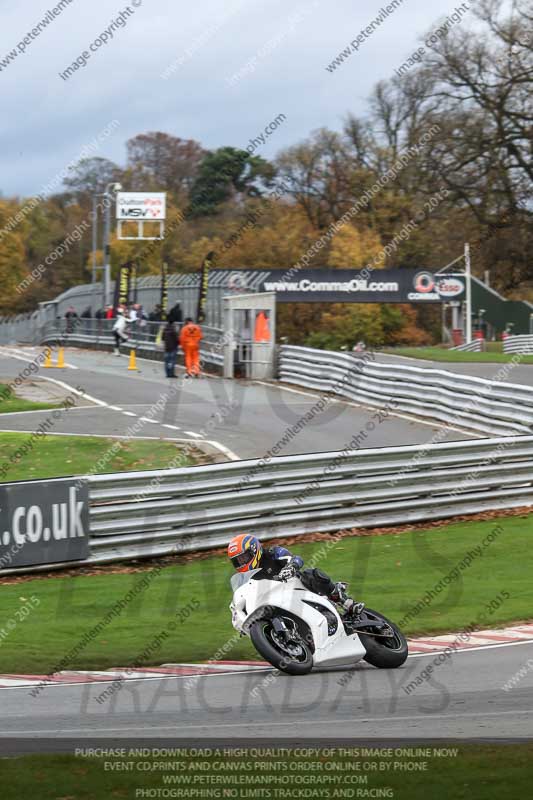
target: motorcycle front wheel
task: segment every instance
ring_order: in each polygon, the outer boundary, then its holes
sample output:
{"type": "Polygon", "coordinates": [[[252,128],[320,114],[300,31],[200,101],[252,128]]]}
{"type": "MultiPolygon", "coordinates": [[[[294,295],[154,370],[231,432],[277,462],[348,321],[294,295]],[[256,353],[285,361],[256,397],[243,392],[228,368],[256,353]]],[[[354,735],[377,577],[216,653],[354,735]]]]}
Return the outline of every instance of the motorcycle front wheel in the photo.
{"type": "Polygon", "coordinates": [[[356,630],[366,650],[365,661],[378,668],[395,668],[401,666],[408,657],[408,645],[405,637],[397,626],[381,614],[370,609],[366,608],[364,613],[374,622],[382,622],[384,632],[392,632],[392,636],[379,636],[379,628],[369,626],[366,635],[364,628],[356,630]]]}
{"type": "MultiPolygon", "coordinates": [[[[271,664],[277,669],[291,675],[301,675],[308,674],[313,666],[313,656],[308,644],[298,635],[288,641],[282,641],[274,629],[271,618],[255,622],[250,628],[250,637],[257,651],[271,664]]],[[[286,621],[293,622],[289,617],[286,621]]]]}

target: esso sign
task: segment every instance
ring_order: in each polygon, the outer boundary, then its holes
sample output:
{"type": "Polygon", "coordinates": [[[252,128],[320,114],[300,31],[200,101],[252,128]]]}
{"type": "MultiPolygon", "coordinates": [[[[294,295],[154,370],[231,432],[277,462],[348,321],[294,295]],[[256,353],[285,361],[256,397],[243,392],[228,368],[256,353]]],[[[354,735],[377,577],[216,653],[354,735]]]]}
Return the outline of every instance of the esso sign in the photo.
{"type": "Polygon", "coordinates": [[[447,278],[439,281],[438,284],[438,292],[440,296],[448,298],[455,297],[463,293],[465,289],[464,283],[460,280],[453,278],[447,278]]]}

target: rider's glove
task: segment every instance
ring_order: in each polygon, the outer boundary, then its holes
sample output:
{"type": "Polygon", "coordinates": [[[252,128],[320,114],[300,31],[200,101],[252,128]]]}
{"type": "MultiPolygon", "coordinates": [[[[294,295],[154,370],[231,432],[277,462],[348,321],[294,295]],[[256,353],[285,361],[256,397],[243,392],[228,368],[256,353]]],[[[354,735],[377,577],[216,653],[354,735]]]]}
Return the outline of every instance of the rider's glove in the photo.
{"type": "Polygon", "coordinates": [[[278,574],[279,580],[284,581],[288,580],[293,577],[294,577],[297,571],[296,567],[293,563],[289,562],[278,574]]]}

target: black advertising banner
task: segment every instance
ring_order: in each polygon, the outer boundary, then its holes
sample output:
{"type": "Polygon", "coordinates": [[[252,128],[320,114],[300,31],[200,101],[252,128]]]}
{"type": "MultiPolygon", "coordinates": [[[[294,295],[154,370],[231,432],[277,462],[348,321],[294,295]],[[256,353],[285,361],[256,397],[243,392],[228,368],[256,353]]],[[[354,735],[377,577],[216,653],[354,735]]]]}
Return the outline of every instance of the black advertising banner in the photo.
{"type": "Polygon", "coordinates": [[[119,271],[119,275],[115,281],[114,287],[113,302],[113,312],[116,317],[116,315],[118,306],[120,305],[119,301],[120,291],[120,285],[122,273],[122,266],[119,271]]]}
{"type": "Polygon", "coordinates": [[[199,292],[197,316],[197,322],[200,323],[204,322],[206,314],[205,315],[208,291],[209,273],[215,255],[214,251],[210,251],[204,259],[201,270],[200,287],[199,292]]]}
{"type": "Polygon", "coordinates": [[[130,266],[129,278],[128,295],[128,302],[137,303],[138,299],[137,276],[138,271],[136,263],[132,262],[130,266]]]}
{"type": "Polygon", "coordinates": [[[462,276],[450,276],[436,275],[428,270],[394,269],[392,270],[376,270],[368,274],[369,270],[312,270],[300,271],[292,277],[285,278],[284,273],[272,271],[261,287],[262,291],[274,291],[278,302],[322,302],[403,303],[438,303],[453,299],[458,300],[464,296],[465,285],[462,276]]]}
{"type": "Polygon", "coordinates": [[[14,567],[86,559],[89,555],[89,528],[88,485],[85,481],[75,478],[31,482],[31,487],[25,482],[0,485],[0,571],[14,567]]]}
{"type": "Polygon", "coordinates": [[[161,293],[160,304],[162,311],[162,318],[164,319],[168,309],[168,264],[164,262],[161,269],[161,293]]]}
{"type": "Polygon", "coordinates": [[[436,274],[426,269],[406,269],[363,270],[331,269],[297,270],[212,270],[217,277],[227,274],[226,285],[229,291],[237,285],[241,291],[275,292],[277,302],[322,302],[391,303],[438,303],[463,300],[465,296],[465,275],[436,274]]]}
{"type": "Polygon", "coordinates": [[[125,306],[129,303],[130,295],[130,288],[132,264],[133,263],[129,262],[120,266],[118,278],[115,282],[114,303],[114,308],[115,314],[119,306],[125,306]]]}

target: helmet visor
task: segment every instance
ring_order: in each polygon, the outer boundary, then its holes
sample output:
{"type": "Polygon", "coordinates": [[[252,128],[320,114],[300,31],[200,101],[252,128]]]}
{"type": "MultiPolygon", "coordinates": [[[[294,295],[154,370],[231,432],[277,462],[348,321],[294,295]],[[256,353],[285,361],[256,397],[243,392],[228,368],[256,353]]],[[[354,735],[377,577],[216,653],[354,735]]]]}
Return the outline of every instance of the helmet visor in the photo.
{"type": "Polygon", "coordinates": [[[251,550],[247,550],[242,553],[238,555],[231,558],[231,562],[234,568],[241,568],[245,566],[251,562],[254,558],[254,554],[251,550]]]}

